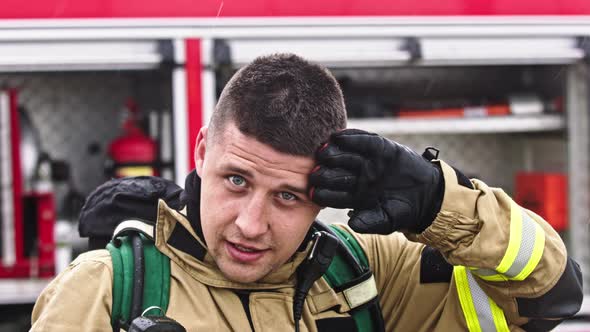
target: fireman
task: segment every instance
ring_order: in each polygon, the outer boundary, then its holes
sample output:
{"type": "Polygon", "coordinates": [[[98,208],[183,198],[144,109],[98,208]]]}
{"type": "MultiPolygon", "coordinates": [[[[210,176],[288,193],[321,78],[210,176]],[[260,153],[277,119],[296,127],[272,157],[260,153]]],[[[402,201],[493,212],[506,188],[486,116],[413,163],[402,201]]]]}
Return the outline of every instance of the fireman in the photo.
{"type": "MultiPolygon", "coordinates": [[[[184,326],[187,331],[294,331],[352,331],[365,330],[352,316],[371,300],[378,303],[384,325],[373,328],[388,331],[515,331],[549,330],[579,310],[582,298],[581,274],[578,265],[567,257],[565,246],[556,232],[539,216],[517,205],[507,194],[478,180],[469,179],[444,161],[423,157],[401,145],[377,135],[346,128],[346,115],[342,94],[335,79],[326,69],[289,53],[261,57],[239,71],[225,87],[209,125],[200,130],[195,151],[196,173],[186,182],[186,206],[173,209],[161,200],[155,218],[155,245],[170,261],[170,293],[166,314],[184,326]],[[335,229],[359,245],[372,271],[365,280],[356,280],[357,287],[334,287],[323,278],[316,279],[306,294],[300,323],[293,319],[293,303],[298,280],[307,277],[296,273],[314,248],[308,234],[316,216],[323,206],[352,209],[348,223],[335,229]]],[[[32,312],[32,331],[109,331],[113,306],[113,265],[108,250],[96,250],[81,255],[42,292],[32,312]]]]}

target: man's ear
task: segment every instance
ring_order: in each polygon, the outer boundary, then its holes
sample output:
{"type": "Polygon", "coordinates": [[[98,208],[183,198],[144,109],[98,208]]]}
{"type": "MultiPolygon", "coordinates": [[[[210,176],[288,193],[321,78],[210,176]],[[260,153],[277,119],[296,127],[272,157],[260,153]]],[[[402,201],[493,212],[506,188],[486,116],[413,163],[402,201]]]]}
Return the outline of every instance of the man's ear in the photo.
{"type": "Polygon", "coordinates": [[[194,153],[195,165],[197,173],[200,177],[202,176],[204,160],[205,159],[206,149],[207,135],[208,127],[204,126],[200,130],[196,139],[195,149],[194,153]]]}

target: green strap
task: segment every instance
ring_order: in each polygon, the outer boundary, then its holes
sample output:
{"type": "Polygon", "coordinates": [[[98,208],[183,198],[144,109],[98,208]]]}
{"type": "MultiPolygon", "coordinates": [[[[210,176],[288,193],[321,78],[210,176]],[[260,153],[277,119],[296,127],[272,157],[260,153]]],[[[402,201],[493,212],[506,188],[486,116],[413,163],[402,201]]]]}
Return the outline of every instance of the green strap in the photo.
{"type": "Polygon", "coordinates": [[[122,257],[124,261],[123,267],[124,269],[122,293],[122,310],[121,315],[124,320],[128,322],[130,314],[132,297],[133,281],[133,272],[134,268],[133,257],[133,251],[131,242],[129,238],[123,238],[123,244],[120,248],[122,257]]]}
{"type": "Polygon", "coordinates": [[[349,249],[358,260],[361,265],[366,268],[369,268],[368,260],[363,250],[360,245],[354,237],[349,233],[343,229],[335,226],[335,225],[328,226],[333,230],[349,249]]]}
{"type": "Polygon", "coordinates": [[[123,264],[119,248],[115,247],[112,243],[108,243],[106,247],[109,252],[111,256],[112,263],[113,269],[113,292],[112,296],[113,300],[111,316],[111,323],[114,327],[118,320],[121,316],[121,301],[123,282],[123,264]]]}
{"type": "MultiPolygon", "coordinates": [[[[142,311],[151,306],[159,306],[165,313],[169,303],[170,277],[170,262],[169,258],[161,253],[150,240],[141,236],[144,240],[145,275],[144,278],[144,287],[142,311]]],[[[161,314],[159,313],[149,311],[148,313],[155,314],[161,314]]]]}
{"type": "MultiPolygon", "coordinates": [[[[128,237],[118,237],[122,244],[118,247],[112,243],[108,243],[107,248],[111,254],[113,265],[113,304],[111,316],[111,323],[114,327],[120,321],[130,323],[130,314],[133,284],[133,271],[134,263],[132,246],[128,237]]],[[[142,311],[151,306],[156,306],[161,308],[165,314],[169,303],[170,279],[170,262],[169,258],[161,253],[155,246],[154,242],[142,235],[142,239],[144,246],[144,282],[142,311]]],[[[150,312],[145,314],[160,315],[159,311],[150,312]]]]}
{"type": "MultiPolygon", "coordinates": [[[[351,267],[350,262],[347,262],[342,256],[338,255],[333,260],[327,271],[324,275],[324,278],[332,288],[336,288],[352,280],[355,276],[354,271],[351,267]]],[[[329,225],[331,229],[349,249],[363,267],[369,269],[368,261],[364,252],[355,238],[346,231],[333,225],[329,225]]],[[[355,323],[359,332],[364,332],[375,331],[375,326],[368,307],[363,309],[354,311],[351,315],[355,321],[355,323]]]]}
{"type": "Polygon", "coordinates": [[[113,309],[111,315],[111,323],[115,324],[119,321],[123,320],[125,322],[129,320],[131,301],[132,297],[133,277],[133,270],[134,266],[133,259],[133,253],[131,244],[127,236],[119,238],[121,245],[118,247],[111,243],[107,244],[107,248],[111,254],[113,265],[113,309]]]}

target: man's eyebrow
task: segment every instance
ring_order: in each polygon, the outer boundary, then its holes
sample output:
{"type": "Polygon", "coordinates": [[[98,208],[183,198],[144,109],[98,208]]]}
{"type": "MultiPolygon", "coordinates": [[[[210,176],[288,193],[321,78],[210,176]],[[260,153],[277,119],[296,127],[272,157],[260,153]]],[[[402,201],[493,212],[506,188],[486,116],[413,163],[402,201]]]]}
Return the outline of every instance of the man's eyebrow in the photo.
{"type": "Polygon", "coordinates": [[[254,177],[252,172],[243,168],[240,167],[233,164],[227,164],[222,166],[223,169],[228,172],[232,172],[249,178],[253,178],[254,177]]]}
{"type": "Polygon", "coordinates": [[[293,186],[289,184],[285,184],[281,186],[281,187],[288,191],[290,191],[298,193],[305,195],[307,195],[307,191],[306,188],[296,187],[298,186],[293,186]]]}

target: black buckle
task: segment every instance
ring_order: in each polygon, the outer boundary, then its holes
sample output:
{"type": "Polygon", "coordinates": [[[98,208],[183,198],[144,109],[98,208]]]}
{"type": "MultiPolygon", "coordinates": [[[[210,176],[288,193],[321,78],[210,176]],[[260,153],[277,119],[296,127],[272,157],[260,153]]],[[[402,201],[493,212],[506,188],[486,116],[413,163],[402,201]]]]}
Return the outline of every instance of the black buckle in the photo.
{"type": "Polygon", "coordinates": [[[439,153],[440,152],[437,148],[433,147],[427,147],[423,153],[422,156],[423,157],[429,161],[431,161],[437,159],[438,159],[439,153]]]}

